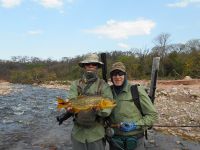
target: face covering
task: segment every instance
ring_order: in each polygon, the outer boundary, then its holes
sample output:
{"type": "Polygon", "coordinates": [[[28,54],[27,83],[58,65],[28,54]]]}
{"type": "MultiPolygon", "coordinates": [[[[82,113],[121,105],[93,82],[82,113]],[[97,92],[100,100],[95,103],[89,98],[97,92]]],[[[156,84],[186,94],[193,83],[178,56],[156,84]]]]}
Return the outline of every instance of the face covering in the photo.
{"type": "Polygon", "coordinates": [[[86,79],[86,81],[87,83],[94,82],[97,80],[97,72],[93,72],[89,71],[87,73],[86,71],[84,75],[86,79]]]}

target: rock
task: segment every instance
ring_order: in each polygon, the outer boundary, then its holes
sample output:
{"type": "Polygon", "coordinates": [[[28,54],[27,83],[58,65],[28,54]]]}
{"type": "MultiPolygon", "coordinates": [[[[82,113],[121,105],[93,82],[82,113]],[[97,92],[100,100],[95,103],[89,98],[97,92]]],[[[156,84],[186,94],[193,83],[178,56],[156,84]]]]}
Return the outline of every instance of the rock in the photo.
{"type": "Polygon", "coordinates": [[[193,79],[189,76],[185,76],[183,80],[190,80],[193,79]]]}
{"type": "Polygon", "coordinates": [[[176,141],[176,144],[179,144],[177,145],[181,144],[181,141],[176,141]]]}

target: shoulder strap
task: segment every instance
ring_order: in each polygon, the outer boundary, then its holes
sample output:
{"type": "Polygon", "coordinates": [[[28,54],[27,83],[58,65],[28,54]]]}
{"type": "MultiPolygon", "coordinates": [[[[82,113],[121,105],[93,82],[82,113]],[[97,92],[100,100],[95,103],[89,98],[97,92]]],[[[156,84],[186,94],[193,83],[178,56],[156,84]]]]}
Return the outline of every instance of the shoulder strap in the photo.
{"type": "Polygon", "coordinates": [[[144,114],[142,110],[141,103],[140,105],[140,100],[139,96],[138,87],[137,86],[139,85],[132,85],[131,88],[131,92],[134,103],[142,115],[143,117],[144,115],[144,114]]]}
{"type": "Polygon", "coordinates": [[[85,87],[84,80],[80,79],[78,82],[77,89],[78,95],[88,95],[86,93],[87,91],[93,83],[94,82],[91,82],[87,84],[86,85],[85,87]]]}
{"type": "MultiPolygon", "coordinates": [[[[84,81],[83,80],[79,80],[77,87],[78,95],[88,95],[87,92],[87,90],[91,87],[94,82],[91,82],[87,84],[85,85],[87,86],[83,86],[84,81]]],[[[104,80],[100,79],[97,86],[97,90],[95,94],[94,92],[94,95],[101,95],[102,93],[102,88],[104,84],[104,80]]]]}
{"type": "MultiPolygon", "coordinates": [[[[140,112],[142,116],[145,116],[142,110],[142,108],[140,102],[139,93],[138,89],[138,85],[132,85],[131,88],[131,92],[134,103],[140,112]]],[[[147,130],[144,131],[145,138],[147,141],[148,137],[147,130]]]]}

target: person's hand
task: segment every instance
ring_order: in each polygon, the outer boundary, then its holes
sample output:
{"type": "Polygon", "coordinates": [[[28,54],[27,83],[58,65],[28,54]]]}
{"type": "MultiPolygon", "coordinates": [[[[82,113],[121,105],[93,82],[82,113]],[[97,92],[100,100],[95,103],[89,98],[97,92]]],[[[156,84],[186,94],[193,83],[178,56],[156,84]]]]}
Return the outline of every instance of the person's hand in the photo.
{"type": "Polygon", "coordinates": [[[100,108],[98,107],[93,107],[92,109],[96,114],[99,110],[100,112],[100,108]]]}
{"type": "MultiPolygon", "coordinates": [[[[72,107],[68,107],[64,109],[67,110],[65,111],[72,112],[72,107]]],[[[69,99],[66,99],[65,102],[68,103],[69,101],[69,99]]]]}
{"type": "Polygon", "coordinates": [[[69,102],[69,99],[66,99],[65,102],[69,102]]]}
{"type": "Polygon", "coordinates": [[[73,113],[66,111],[65,113],[61,114],[61,115],[56,117],[57,121],[59,124],[60,126],[63,122],[64,121],[71,117],[72,115],[73,117],[73,113]]]}
{"type": "Polygon", "coordinates": [[[133,122],[130,123],[126,122],[121,122],[120,125],[120,130],[126,132],[132,131],[136,129],[136,124],[133,122]]]}

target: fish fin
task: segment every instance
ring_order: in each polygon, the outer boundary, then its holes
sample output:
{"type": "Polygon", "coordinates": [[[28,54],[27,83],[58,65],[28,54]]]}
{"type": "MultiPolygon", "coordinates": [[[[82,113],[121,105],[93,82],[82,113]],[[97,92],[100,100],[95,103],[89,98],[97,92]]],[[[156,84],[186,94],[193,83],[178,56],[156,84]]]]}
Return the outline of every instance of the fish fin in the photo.
{"type": "Polygon", "coordinates": [[[59,109],[59,110],[63,108],[66,108],[70,106],[70,102],[69,101],[65,101],[65,100],[59,97],[57,99],[57,109],[59,109]]]}
{"type": "Polygon", "coordinates": [[[57,109],[59,110],[63,108],[65,108],[61,105],[57,105],[57,109]]]}
{"type": "Polygon", "coordinates": [[[60,104],[61,103],[65,103],[64,99],[63,99],[59,97],[57,99],[57,103],[60,104]]]}
{"type": "Polygon", "coordinates": [[[99,105],[99,106],[101,109],[108,108],[112,108],[116,106],[116,104],[114,102],[106,100],[102,100],[99,105]]]}

